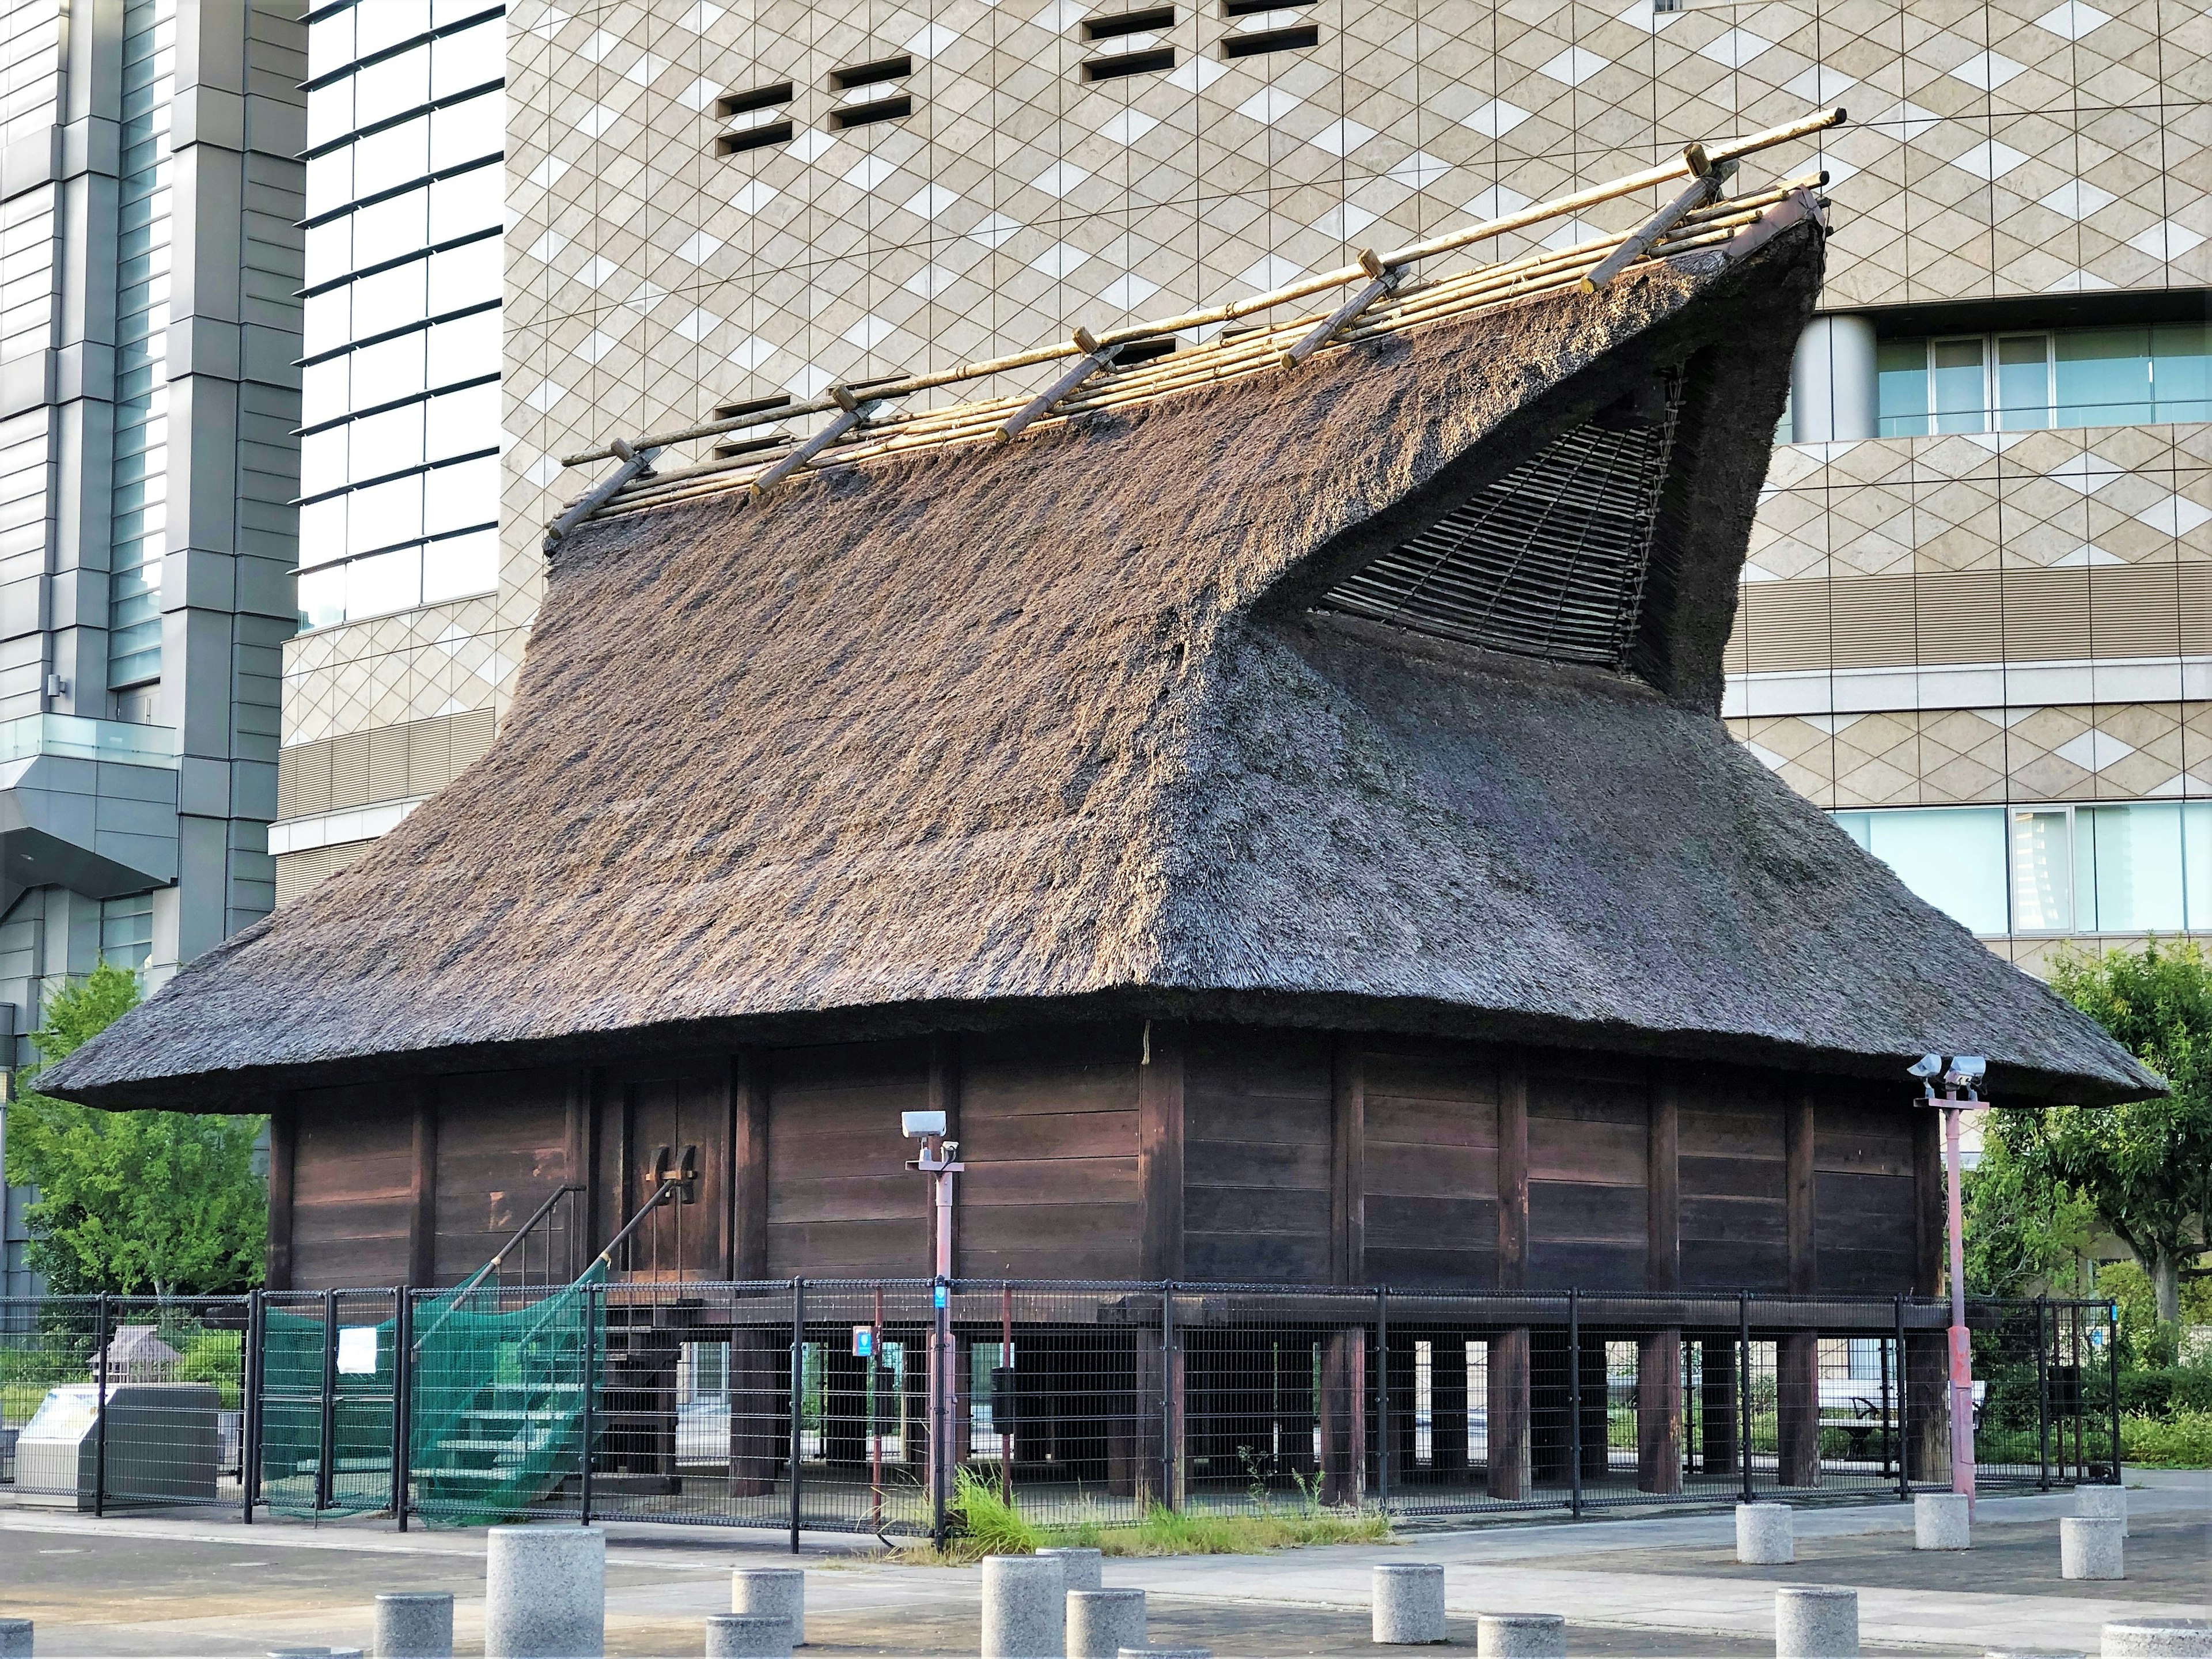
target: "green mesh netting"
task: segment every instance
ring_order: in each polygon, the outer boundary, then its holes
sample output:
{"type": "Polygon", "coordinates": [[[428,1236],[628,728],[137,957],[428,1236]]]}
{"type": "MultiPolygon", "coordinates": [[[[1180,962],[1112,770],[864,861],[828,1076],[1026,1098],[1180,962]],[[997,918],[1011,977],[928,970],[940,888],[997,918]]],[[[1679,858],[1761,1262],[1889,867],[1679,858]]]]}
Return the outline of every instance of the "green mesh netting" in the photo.
{"type": "MultiPolygon", "coordinates": [[[[588,1320],[600,1327],[588,1333],[592,1350],[605,1352],[604,1305],[585,1290],[605,1280],[604,1264],[596,1264],[577,1281],[522,1308],[506,1308],[499,1291],[465,1288],[418,1302],[413,1310],[416,1349],[410,1382],[410,1468],[413,1510],[434,1524],[485,1525],[520,1516],[580,1468],[588,1320]]],[[[276,1512],[304,1516],[374,1511],[390,1503],[394,1326],[389,1320],[376,1327],[376,1370],[338,1374],[332,1414],[332,1474],[328,1503],[317,1505],[326,1332],[323,1318],[270,1309],[265,1313],[263,1357],[261,1460],[263,1502],[276,1512]]]]}

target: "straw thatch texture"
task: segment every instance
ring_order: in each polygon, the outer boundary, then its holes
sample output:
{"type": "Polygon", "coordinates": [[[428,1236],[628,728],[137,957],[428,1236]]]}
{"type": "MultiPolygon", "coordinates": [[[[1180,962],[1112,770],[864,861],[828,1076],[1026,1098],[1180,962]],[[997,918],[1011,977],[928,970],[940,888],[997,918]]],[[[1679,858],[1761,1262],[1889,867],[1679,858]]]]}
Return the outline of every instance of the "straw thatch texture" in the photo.
{"type": "Polygon", "coordinates": [[[1322,356],[1303,371],[1180,397],[999,449],[965,448],[824,477],[753,504],[731,495],[589,527],[564,544],[513,710],[491,753],[354,866],[192,964],[151,1002],[47,1074],[41,1087],[98,1103],[251,1103],[283,1082],[451,1063],[503,1064],[663,1045],[1133,1012],[1466,1031],[1896,1075],[1923,1046],[1987,1050],[1996,1085],[2019,1094],[2112,1099],[2154,1085],[2087,1021],[1923,904],[1727,738],[1717,718],[1722,644],[1794,340],[1818,285],[1819,234],[1805,225],[1716,274],[1656,269],[1588,298],[1556,297],[1322,356]],[[1669,364],[1688,361],[1688,385],[1635,660],[1645,681],[1500,659],[1308,610],[1346,569],[1669,364]]]}

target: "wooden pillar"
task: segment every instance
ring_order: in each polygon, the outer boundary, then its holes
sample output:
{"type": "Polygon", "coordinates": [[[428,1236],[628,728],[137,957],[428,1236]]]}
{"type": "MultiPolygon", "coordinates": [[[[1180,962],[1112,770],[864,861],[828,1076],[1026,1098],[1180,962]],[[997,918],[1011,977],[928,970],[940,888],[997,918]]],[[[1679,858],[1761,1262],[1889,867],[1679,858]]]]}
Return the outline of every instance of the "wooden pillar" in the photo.
{"type": "MultiPolygon", "coordinates": [[[[1905,1452],[1909,1480],[1947,1484],[1950,1478],[1948,1340],[1942,1330],[1909,1333],[1905,1340],[1904,1370],[1905,1452]]],[[[1945,1293],[1947,1200],[1942,1158],[1940,1112],[1917,1107],[1911,1118],[1914,1205],[1912,1295],[1936,1298],[1945,1293]]]]}
{"type": "Polygon", "coordinates": [[[1364,1054],[1355,1038],[1340,1031],[1332,1040],[1331,1174],[1331,1284],[1358,1286],[1364,1279],[1364,1054]]]}
{"type": "MultiPolygon", "coordinates": [[[[1491,1336],[1488,1368],[1488,1493],[1494,1498],[1524,1498],[1529,1495],[1533,1471],[1531,1428],[1531,1329],[1526,1326],[1510,1327],[1491,1336]]],[[[1528,1267],[1528,1082],[1525,1054],[1516,1048],[1502,1053],[1498,1071],[1498,1141],[1495,1185],[1498,1196],[1498,1290],[1508,1292],[1526,1290],[1528,1267]]]]}
{"type": "Polygon", "coordinates": [[[1709,1334],[1701,1339],[1699,1469],[1707,1477],[1735,1472],[1739,1466],[1738,1358],[1735,1337],[1709,1334]]]}
{"type": "Polygon", "coordinates": [[[1322,1502],[1333,1504],[1356,1504],[1362,1501],[1364,1491],[1366,1328],[1364,1325],[1334,1329],[1326,1334],[1322,1360],[1322,1398],[1320,1410],[1322,1434],[1322,1502]]]}
{"type": "Polygon", "coordinates": [[[434,1084],[426,1079],[417,1083],[414,1090],[411,1115],[411,1161],[410,1186],[408,1285],[422,1289],[436,1284],[436,1236],[438,1093],[434,1084]]]}
{"type": "Polygon", "coordinates": [[[1184,1264],[1184,1027],[1177,1022],[1155,1021],[1146,1024],[1141,1042],[1139,1103],[1139,1155],[1140,1189],[1143,1196],[1142,1274],[1147,1279],[1164,1280],[1181,1278],[1184,1264]]]}
{"type": "Polygon", "coordinates": [[[294,1200],[297,1127],[296,1097],[287,1094],[277,1097],[270,1113],[270,1141],[267,1212],[268,1231],[264,1267],[265,1287],[271,1290],[291,1290],[294,1286],[294,1200]]]}
{"type": "Polygon", "coordinates": [[[732,1328],[730,1341],[728,1390],[731,1486],[732,1497],[767,1495],[775,1490],[779,1470],[787,1453],[787,1431],[783,1389],[788,1372],[788,1328],[749,1324],[732,1328]]]}
{"type": "MultiPolygon", "coordinates": [[[[1650,1493],[1670,1494],[1681,1491],[1684,1459],[1681,1440],[1683,1410],[1682,1332],[1678,1326],[1640,1333],[1638,1374],[1638,1490],[1650,1493]]],[[[1680,1290],[1679,1093],[1671,1079],[1656,1079],[1650,1100],[1647,1182],[1647,1290],[1671,1294],[1680,1290]]]]}
{"type": "Polygon", "coordinates": [[[755,1280],[767,1278],[769,1257],[768,1224],[769,1181],[769,1058],[763,1050],[748,1046],[732,1056],[731,1085],[733,1098],[732,1205],[733,1211],[728,1232],[732,1240],[732,1278],[741,1280],[755,1280]]]}
{"type": "MultiPolygon", "coordinates": [[[[1811,1486],[1819,1485],[1819,1343],[1816,1331],[1793,1329],[1779,1335],[1777,1349],[1778,1481],[1784,1486],[1811,1486]]],[[[1817,1289],[1817,1243],[1814,1212],[1814,1100],[1809,1090],[1795,1092],[1785,1103],[1785,1181],[1789,1292],[1794,1297],[1810,1297],[1817,1289]]]]}

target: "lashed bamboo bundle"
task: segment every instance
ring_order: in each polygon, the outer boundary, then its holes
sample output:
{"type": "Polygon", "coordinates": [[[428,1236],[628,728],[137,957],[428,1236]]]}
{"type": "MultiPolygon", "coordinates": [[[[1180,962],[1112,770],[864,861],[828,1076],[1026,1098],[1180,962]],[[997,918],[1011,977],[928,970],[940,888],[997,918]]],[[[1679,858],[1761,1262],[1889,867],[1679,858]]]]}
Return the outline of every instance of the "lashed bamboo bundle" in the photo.
{"type": "Polygon", "coordinates": [[[1639,264],[1721,245],[1796,193],[1819,188],[1825,173],[1785,180],[1736,198],[1717,198],[1717,186],[1739,158],[1843,123],[1841,108],[1708,149],[1692,144],[1674,161],[1385,253],[1364,253],[1358,264],[1212,307],[1128,326],[923,375],[832,387],[822,398],[780,404],[564,457],[564,466],[619,459],[623,467],[568,506],[549,541],[585,520],[624,514],[782,477],[922,448],[986,441],[1245,375],[1277,371],[1323,347],[1334,349],[1432,321],[1611,278],[1639,264]],[[1413,265],[1435,255],[1520,231],[1687,176],[1693,190],[1640,228],[1424,281],[1409,279],[1413,265]],[[891,407],[927,391],[1086,357],[1042,395],[1028,389],[918,412],[891,407]],[[647,464],[663,448],[794,422],[817,414],[832,422],[811,440],[781,433],[729,456],[656,472],[647,464]],[[1199,334],[1202,343],[1117,368],[1112,360],[1124,346],[1199,334]],[[1232,332],[1230,325],[1355,284],[1359,293],[1321,312],[1301,308],[1232,332]]]}

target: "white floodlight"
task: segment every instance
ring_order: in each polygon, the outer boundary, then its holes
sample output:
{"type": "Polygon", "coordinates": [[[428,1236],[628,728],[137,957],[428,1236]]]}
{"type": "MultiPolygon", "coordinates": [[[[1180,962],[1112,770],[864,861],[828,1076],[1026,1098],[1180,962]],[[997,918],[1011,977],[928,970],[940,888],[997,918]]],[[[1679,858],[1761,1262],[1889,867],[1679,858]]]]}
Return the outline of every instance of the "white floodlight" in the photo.
{"type": "Polygon", "coordinates": [[[944,1135],[947,1127],[947,1114],[942,1110],[902,1111],[901,1118],[902,1133],[908,1138],[921,1138],[944,1135]]]}
{"type": "Polygon", "coordinates": [[[1921,1079],[1932,1079],[1943,1072],[1943,1057],[1936,1054],[1924,1054],[1908,1068],[1909,1074],[1921,1079]]]}
{"type": "Polygon", "coordinates": [[[1950,1075],[1963,1084],[1981,1080],[1986,1075],[1987,1063],[1985,1057],[1975,1055],[1960,1055],[1952,1058],[1950,1075]]]}

